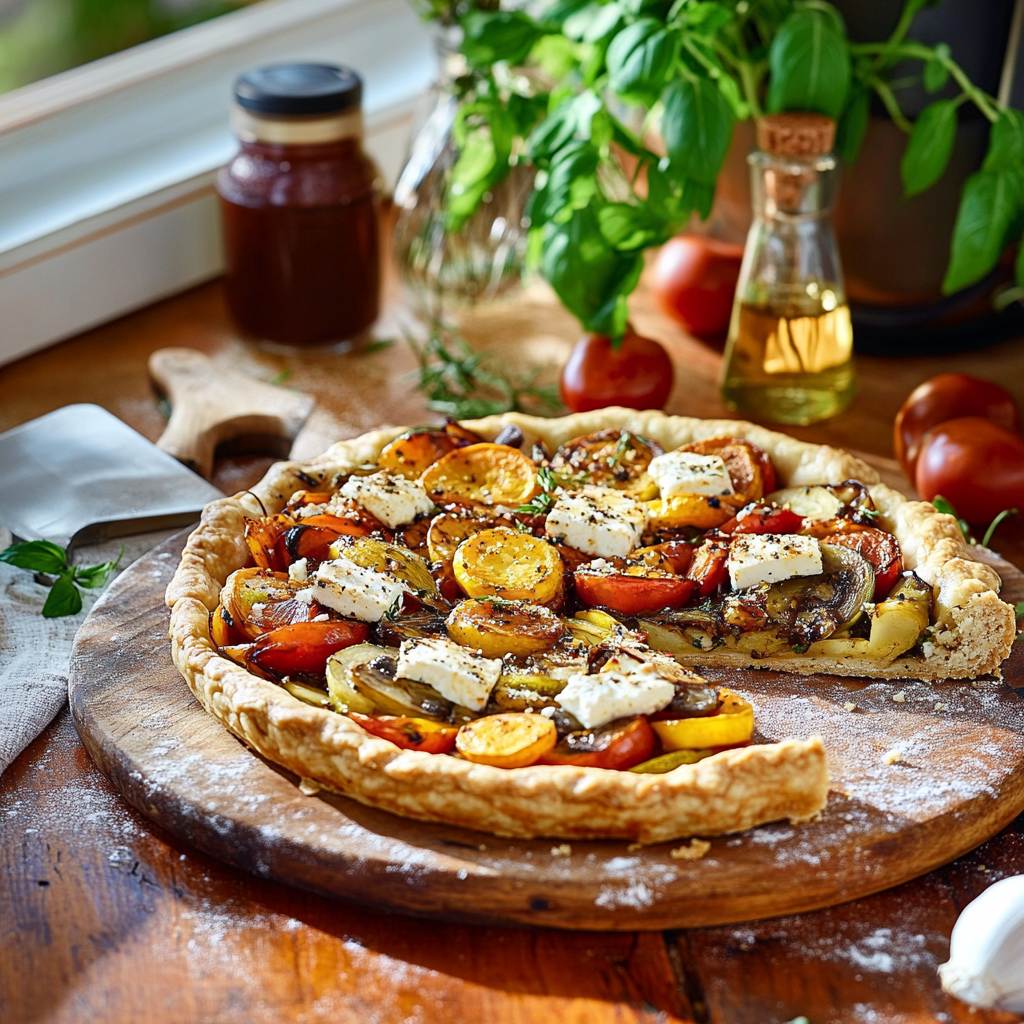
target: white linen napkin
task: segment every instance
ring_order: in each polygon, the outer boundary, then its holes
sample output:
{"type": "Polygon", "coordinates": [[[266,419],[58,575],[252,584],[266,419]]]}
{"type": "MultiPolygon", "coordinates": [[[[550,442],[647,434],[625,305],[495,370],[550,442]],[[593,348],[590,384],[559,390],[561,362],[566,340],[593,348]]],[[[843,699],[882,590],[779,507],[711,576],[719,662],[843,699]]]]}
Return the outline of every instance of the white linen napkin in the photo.
{"type": "MultiPolygon", "coordinates": [[[[58,618],[43,618],[41,611],[49,590],[35,581],[31,571],[0,563],[0,775],[27,745],[43,731],[67,700],[69,659],[75,635],[102,590],[83,590],[83,609],[77,615],[58,618]]],[[[72,560],[77,564],[90,565],[116,558],[123,545],[124,551],[117,573],[123,570],[141,555],[167,538],[173,531],[162,530],[75,549],[72,560]]],[[[0,525],[0,551],[11,543],[11,533],[0,525]]]]}

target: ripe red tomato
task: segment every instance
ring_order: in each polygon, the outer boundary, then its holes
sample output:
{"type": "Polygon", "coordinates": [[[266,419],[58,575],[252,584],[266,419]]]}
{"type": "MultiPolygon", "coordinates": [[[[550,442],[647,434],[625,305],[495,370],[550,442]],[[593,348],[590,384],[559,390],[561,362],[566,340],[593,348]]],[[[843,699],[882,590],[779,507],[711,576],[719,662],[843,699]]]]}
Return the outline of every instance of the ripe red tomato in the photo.
{"type": "Polygon", "coordinates": [[[694,595],[698,588],[696,582],[676,576],[619,574],[609,575],[588,574],[584,572],[576,572],[575,577],[576,594],[586,605],[606,607],[626,615],[635,615],[683,605],[694,595]]]}
{"type": "Polygon", "coordinates": [[[986,524],[1005,508],[1024,508],[1024,437],[985,418],[973,416],[949,420],[931,429],[924,437],[916,467],[916,488],[923,498],[930,500],[939,494],[949,500],[963,518],[972,523],[986,524]]]}
{"type": "Polygon", "coordinates": [[[559,743],[540,759],[539,764],[567,765],[602,768],[614,770],[626,770],[650,758],[655,748],[655,735],[644,715],[631,718],[621,719],[598,728],[569,733],[559,743]]]}
{"type": "Polygon", "coordinates": [[[363,622],[329,621],[325,622],[300,622],[278,628],[264,635],[247,651],[247,661],[258,668],[279,676],[309,673],[323,673],[330,655],[344,648],[365,642],[370,628],[363,622]]]}
{"type": "Polygon", "coordinates": [[[946,373],[934,377],[920,385],[909,395],[897,415],[894,428],[894,442],[897,458],[910,480],[914,479],[923,436],[930,429],[948,420],[963,417],[983,417],[1011,431],[1021,432],[1021,416],[1019,407],[1011,394],[998,384],[961,373],[946,373]]]}
{"type": "Polygon", "coordinates": [[[587,334],[575,345],[562,371],[560,387],[561,400],[573,412],[583,412],[614,405],[637,409],[661,409],[667,401],[672,388],[674,376],[672,362],[664,348],[656,341],[638,335],[628,328],[621,346],[615,351],[608,336],[587,334]]]}
{"type": "Polygon", "coordinates": [[[722,339],[727,332],[743,255],[743,246],[700,236],[683,235],[672,239],[662,247],[654,266],[652,287],[659,304],[665,313],[677,321],[696,337],[707,340],[722,339]]]}

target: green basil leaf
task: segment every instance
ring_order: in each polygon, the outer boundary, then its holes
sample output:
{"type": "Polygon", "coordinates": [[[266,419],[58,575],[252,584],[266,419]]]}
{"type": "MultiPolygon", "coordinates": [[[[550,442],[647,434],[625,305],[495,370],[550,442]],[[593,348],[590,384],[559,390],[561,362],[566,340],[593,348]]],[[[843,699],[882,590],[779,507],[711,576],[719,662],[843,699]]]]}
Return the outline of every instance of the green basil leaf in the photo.
{"type": "Polygon", "coordinates": [[[602,233],[610,245],[617,250],[626,251],[641,249],[661,244],[671,236],[663,221],[655,216],[645,206],[622,203],[611,203],[599,209],[598,218],[602,233]]]}
{"type": "Polygon", "coordinates": [[[610,247],[601,231],[598,216],[593,203],[574,213],[566,223],[546,226],[541,271],[568,310],[578,318],[585,329],[615,337],[622,337],[628,312],[626,298],[636,286],[643,268],[642,253],[623,254],[610,247]]]}
{"type": "Polygon", "coordinates": [[[615,94],[627,99],[634,99],[650,104],[661,92],[672,66],[675,52],[674,37],[654,18],[641,18],[617,34],[609,46],[606,57],[610,87],[615,94]]]}
{"type": "Polygon", "coordinates": [[[483,196],[498,179],[499,160],[493,140],[488,131],[476,130],[468,136],[452,170],[451,183],[448,192],[446,214],[446,225],[449,231],[458,231],[477,208],[483,196]]]}
{"type": "Polygon", "coordinates": [[[74,581],[80,586],[90,589],[97,589],[103,586],[120,563],[124,553],[124,546],[116,559],[88,567],[72,567],[74,581]]]}
{"type": "Polygon", "coordinates": [[[982,167],[983,171],[997,172],[1004,170],[1014,170],[1024,166],[1024,113],[1014,109],[1001,109],[998,119],[991,128],[988,151],[982,167]]]}
{"type": "Polygon", "coordinates": [[[544,167],[558,151],[575,139],[590,140],[593,117],[603,108],[602,100],[590,89],[569,100],[561,102],[534,130],[530,137],[529,154],[531,161],[544,167]]]}
{"type": "Polygon", "coordinates": [[[589,5],[593,0],[557,0],[544,12],[543,19],[545,25],[560,29],[568,17],[589,5]]]}
{"type": "MultiPolygon", "coordinates": [[[[931,59],[924,65],[923,78],[924,86],[927,92],[934,93],[942,89],[948,80],[949,76],[949,70],[942,60],[936,59],[931,59]]],[[[946,47],[947,52],[948,56],[948,47],[946,47]]]]}
{"type": "Polygon", "coordinates": [[[1006,243],[1024,208],[1024,167],[997,171],[979,171],[972,175],[965,185],[953,233],[950,262],[943,284],[943,293],[950,294],[966,287],[981,279],[995,267],[1006,243]]]}
{"type": "Polygon", "coordinates": [[[471,67],[487,67],[500,61],[513,65],[522,63],[535,43],[545,34],[544,29],[523,12],[515,11],[502,11],[492,12],[472,10],[460,21],[464,31],[462,51],[471,67]]]}
{"type": "Polygon", "coordinates": [[[559,153],[556,161],[551,165],[543,188],[535,192],[531,199],[529,211],[531,222],[544,223],[551,221],[562,222],[569,219],[573,211],[586,206],[597,192],[596,173],[599,161],[598,151],[590,144],[585,142],[574,142],[559,153]]]}
{"type": "Polygon", "coordinates": [[[766,104],[769,113],[792,110],[813,111],[838,119],[845,104],[851,81],[851,65],[848,47],[836,19],[814,8],[803,8],[789,15],[778,30],[769,50],[770,83],[766,104]]]}
{"type": "Polygon", "coordinates": [[[735,14],[723,4],[709,0],[700,0],[700,2],[688,2],[679,13],[685,25],[690,28],[699,30],[705,36],[712,36],[727,24],[734,19],[735,14]]]}
{"type": "Polygon", "coordinates": [[[45,540],[14,544],[0,552],[0,561],[24,569],[51,574],[59,574],[67,568],[67,557],[65,549],[45,540]]]}
{"type": "Polygon", "coordinates": [[[72,581],[70,574],[61,575],[51,588],[42,609],[42,615],[48,618],[63,617],[77,614],[82,609],[83,603],[82,595],[72,581]]]}
{"type": "Polygon", "coordinates": [[[624,10],[617,2],[601,3],[595,0],[565,19],[562,25],[562,31],[567,38],[576,42],[597,43],[604,39],[616,30],[624,19],[624,10]]]}
{"type": "Polygon", "coordinates": [[[840,158],[848,163],[853,163],[857,156],[869,123],[870,103],[871,93],[863,88],[857,88],[850,96],[837,126],[835,149],[840,158]]]}
{"type": "Polygon", "coordinates": [[[955,140],[957,128],[957,102],[950,100],[939,100],[927,106],[917,118],[901,162],[901,175],[906,196],[913,196],[931,187],[943,174],[948,164],[955,140]]]}
{"type": "Polygon", "coordinates": [[[734,120],[730,106],[714,82],[706,78],[696,78],[676,81],[669,85],[663,96],[664,110],[661,123],[661,131],[670,160],[678,176],[713,185],[730,145],[734,120]]]}

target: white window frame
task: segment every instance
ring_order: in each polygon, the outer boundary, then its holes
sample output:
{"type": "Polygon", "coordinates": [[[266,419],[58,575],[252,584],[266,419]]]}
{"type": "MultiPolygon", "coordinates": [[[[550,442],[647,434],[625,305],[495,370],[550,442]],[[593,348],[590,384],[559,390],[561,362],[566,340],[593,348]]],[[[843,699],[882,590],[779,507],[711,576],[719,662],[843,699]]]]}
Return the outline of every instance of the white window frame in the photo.
{"type": "Polygon", "coordinates": [[[223,269],[213,183],[216,172],[237,146],[228,127],[232,81],[245,69],[280,60],[312,60],[348,64],[363,76],[368,149],[392,186],[406,151],[409,134],[437,69],[430,34],[404,0],[268,0],[0,96],[0,365],[66,337],[214,277],[223,269]]]}

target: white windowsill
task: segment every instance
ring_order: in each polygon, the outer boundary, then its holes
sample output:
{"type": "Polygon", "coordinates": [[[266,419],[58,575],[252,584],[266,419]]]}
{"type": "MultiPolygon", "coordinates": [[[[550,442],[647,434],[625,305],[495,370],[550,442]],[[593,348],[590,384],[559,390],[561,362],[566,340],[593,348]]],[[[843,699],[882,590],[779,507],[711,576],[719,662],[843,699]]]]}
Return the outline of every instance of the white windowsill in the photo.
{"type": "Polygon", "coordinates": [[[236,145],[227,126],[232,83],[239,72],[258,64],[290,59],[321,60],[351,65],[363,75],[368,148],[392,185],[403,158],[414,116],[437,70],[429,35],[404,0],[268,0],[261,4],[32,85],[0,98],[0,305],[6,328],[0,335],[0,364],[220,273],[221,257],[212,182],[217,168],[229,158],[236,145]]]}

